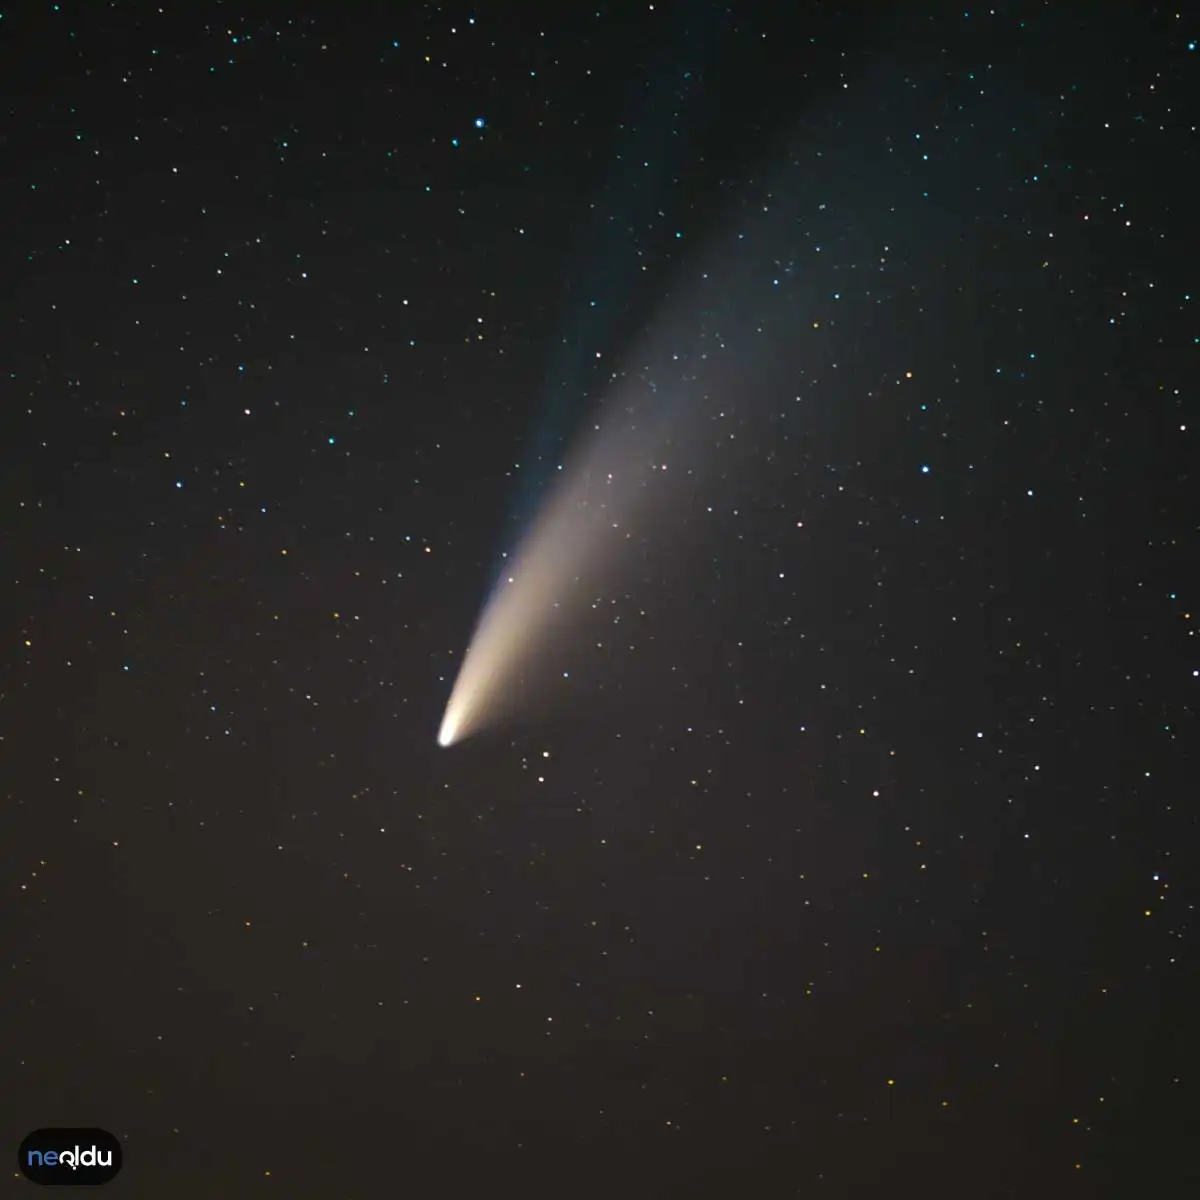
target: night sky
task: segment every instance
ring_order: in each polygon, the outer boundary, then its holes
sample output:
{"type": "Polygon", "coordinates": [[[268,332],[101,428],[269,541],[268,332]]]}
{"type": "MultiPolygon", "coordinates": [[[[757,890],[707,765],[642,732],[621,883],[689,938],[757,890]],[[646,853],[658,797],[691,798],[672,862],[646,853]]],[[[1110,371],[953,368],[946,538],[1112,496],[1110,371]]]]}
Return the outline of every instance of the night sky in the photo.
{"type": "Polygon", "coordinates": [[[1137,4],[584,4],[422,8],[351,1],[301,9],[87,2],[8,7],[0,20],[0,883],[0,1128],[13,1149],[38,1126],[99,1126],[122,1138],[126,1164],[107,1194],[147,1200],[523,1197],[1183,1197],[1199,1185],[1200,1044],[1185,980],[1195,968],[1197,606],[1196,382],[1200,365],[1200,17],[1137,4]],[[493,584],[602,412],[620,424],[625,405],[660,421],[660,443],[629,436],[629,536],[522,669],[505,718],[444,749],[434,739],[455,678],[493,584]]]}

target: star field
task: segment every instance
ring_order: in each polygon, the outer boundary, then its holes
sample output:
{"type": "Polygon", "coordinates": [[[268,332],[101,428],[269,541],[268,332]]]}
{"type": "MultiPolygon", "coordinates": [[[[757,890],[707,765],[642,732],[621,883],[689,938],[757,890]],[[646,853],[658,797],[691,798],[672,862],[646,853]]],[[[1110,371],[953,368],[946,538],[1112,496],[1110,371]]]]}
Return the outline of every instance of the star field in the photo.
{"type": "Polygon", "coordinates": [[[1190,1194],[1199,1049],[1186,980],[1195,972],[1196,516],[1200,20],[1184,9],[1109,13],[1085,4],[773,6],[645,3],[531,8],[347,5],[313,9],[37,3],[0,16],[4,178],[0,470],[0,861],[3,865],[2,1127],[14,1150],[30,1129],[96,1125],[121,1138],[125,1163],[111,1193],[138,1198],[524,1195],[1074,1197],[1190,1194]],[[491,723],[442,748],[437,728],[486,599],[519,567],[522,536],[587,466],[586,518],[604,554],[562,541],[563,576],[491,723]]]}

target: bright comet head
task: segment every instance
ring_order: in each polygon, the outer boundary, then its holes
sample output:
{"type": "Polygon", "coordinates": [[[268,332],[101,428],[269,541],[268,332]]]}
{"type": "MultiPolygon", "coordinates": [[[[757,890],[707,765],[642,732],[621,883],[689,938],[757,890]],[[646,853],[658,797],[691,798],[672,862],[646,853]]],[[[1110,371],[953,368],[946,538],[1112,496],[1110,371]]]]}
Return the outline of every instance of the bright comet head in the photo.
{"type": "Polygon", "coordinates": [[[437,737],[438,746],[447,747],[451,745],[455,739],[456,729],[456,722],[453,714],[448,709],[441,723],[437,737]]]}

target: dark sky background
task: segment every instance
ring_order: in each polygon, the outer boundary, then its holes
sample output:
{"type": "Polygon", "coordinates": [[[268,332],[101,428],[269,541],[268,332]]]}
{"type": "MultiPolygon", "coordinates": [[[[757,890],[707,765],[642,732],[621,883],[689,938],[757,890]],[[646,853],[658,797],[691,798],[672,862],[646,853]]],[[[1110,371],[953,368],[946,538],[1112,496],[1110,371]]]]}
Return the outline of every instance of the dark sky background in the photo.
{"type": "Polygon", "coordinates": [[[112,1197],[328,1200],[516,1194],[532,1197],[1066,1197],[1191,1195],[1200,1181],[1195,1008],[1196,689],[1197,423],[1200,20],[1188,11],[1094,4],[711,5],[695,3],[451,7],[21,4],[0,18],[0,930],[0,1128],[12,1147],[37,1126],[100,1126],[125,1144],[112,1197]],[[570,680],[526,719],[441,751],[434,733],[499,557],[534,512],[564,447],[647,346],[717,359],[729,396],[675,393],[688,503],[653,518],[657,547],[579,627],[570,680]]]}

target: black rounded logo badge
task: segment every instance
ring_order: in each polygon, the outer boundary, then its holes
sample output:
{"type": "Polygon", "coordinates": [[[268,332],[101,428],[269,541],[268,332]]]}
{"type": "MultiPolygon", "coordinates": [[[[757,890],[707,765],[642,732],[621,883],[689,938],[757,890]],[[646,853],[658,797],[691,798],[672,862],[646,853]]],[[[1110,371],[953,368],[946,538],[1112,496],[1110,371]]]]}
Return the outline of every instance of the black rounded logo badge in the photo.
{"type": "Polygon", "coordinates": [[[18,1154],[18,1167],[25,1177],[35,1183],[50,1185],[96,1185],[106,1183],[116,1176],[122,1165],[121,1145],[112,1134],[100,1129],[50,1129],[39,1129],[23,1139],[18,1154]]]}

